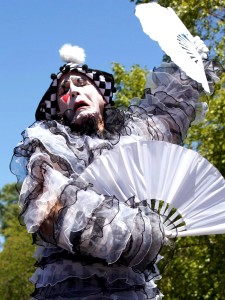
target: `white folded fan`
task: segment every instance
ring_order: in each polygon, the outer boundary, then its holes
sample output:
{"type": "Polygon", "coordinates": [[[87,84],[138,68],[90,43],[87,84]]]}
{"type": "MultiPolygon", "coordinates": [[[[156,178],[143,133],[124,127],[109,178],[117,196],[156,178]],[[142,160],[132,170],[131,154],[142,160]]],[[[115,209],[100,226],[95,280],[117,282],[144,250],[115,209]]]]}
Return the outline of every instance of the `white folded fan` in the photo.
{"type": "Polygon", "coordinates": [[[205,91],[209,93],[209,88],[204,69],[202,59],[195,47],[193,37],[185,26],[173,10],[173,9],[169,7],[167,8],[163,7],[156,3],[147,3],[143,4],[137,5],[135,15],[139,18],[144,32],[152,39],[158,42],[163,51],[169,56],[171,57],[172,61],[176,64],[190,77],[200,83],[201,83],[205,91]]]}
{"type": "Polygon", "coordinates": [[[166,234],[168,237],[215,234],[225,233],[225,180],[216,168],[204,158],[196,152],[174,144],[158,141],[138,141],[140,142],[129,143],[122,146],[118,145],[112,150],[96,159],[79,177],[82,182],[93,184],[93,188],[97,193],[113,196],[124,202],[129,198],[135,196],[135,201],[147,200],[148,204],[161,215],[163,220],[166,234]]]}

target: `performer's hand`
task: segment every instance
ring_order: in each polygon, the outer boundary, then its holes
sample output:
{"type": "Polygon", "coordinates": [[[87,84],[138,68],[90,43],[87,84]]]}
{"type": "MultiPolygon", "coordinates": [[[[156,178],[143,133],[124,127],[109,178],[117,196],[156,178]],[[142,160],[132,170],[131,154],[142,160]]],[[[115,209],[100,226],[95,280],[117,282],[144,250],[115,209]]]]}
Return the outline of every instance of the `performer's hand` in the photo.
{"type": "Polygon", "coordinates": [[[209,50],[206,46],[204,42],[201,40],[199,36],[195,36],[194,39],[194,43],[195,47],[202,59],[207,59],[209,50]]]}
{"type": "Polygon", "coordinates": [[[52,236],[54,232],[54,224],[56,219],[57,219],[59,211],[61,210],[62,206],[62,204],[61,203],[57,201],[55,205],[52,208],[48,216],[41,225],[40,228],[40,232],[45,236],[52,236]]]}

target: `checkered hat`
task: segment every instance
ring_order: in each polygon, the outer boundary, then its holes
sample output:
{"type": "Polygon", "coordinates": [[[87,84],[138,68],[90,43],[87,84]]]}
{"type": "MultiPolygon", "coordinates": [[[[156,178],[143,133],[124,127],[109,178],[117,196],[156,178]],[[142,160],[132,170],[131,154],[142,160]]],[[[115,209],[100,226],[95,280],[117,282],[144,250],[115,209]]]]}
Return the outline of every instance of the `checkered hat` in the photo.
{"type": "Polygon", "coordinates": [[[68,63],[60,68],[60,72],[57,75],[52,73],[51,77],[53,81],[41,100],[39,104],[35,114],[36,120],[53,120],[59,118],[58,114],[59,110],[57,100],[57,88],[59,80],[61,76],[71,71],[75,70],[87,76],[95,85],[98,89],[102,96],[103,96],[107,103],[111,103],[112,101],[113,94],[116,90],[114,86],[114,80],[113,75],[99,70],[91,69],[86,65],[78,65],[74,63],[68,63]]]}

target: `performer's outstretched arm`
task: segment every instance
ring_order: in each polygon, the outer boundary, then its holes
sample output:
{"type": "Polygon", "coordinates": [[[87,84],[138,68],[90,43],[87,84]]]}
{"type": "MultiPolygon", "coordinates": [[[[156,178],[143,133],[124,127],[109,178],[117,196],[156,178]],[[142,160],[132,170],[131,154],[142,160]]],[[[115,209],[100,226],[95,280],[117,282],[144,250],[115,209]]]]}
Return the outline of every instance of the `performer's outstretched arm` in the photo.
{"type": "MultiPolygon", "coordinates": [[[[198,102],[203,90],[202,86],[192,79],[187,76],[178,66],[173,63],[163,63],[160,67],[156,68],[151,72],[147,81],[147,87],[144,99],[137,103],[137,106],[131,106],[130,111],[138,117],[134,122],[136,127],[143,129],[138,135],[145,135],[146,139],[149,135],[151,139],[158,140],[162,140],[177,144],[183,144],[185,138],[188,130],[192,122],[197,120],[201,120],[207,111],[207,104],[198,102]],[[147,134],[145,128],[147,124],[147,134]],[[145,122],[145,126],[143,126],[143,121],[145,122]],[[142,118],[142,122],[138,121],[142,118]]],[[[215,83],[218,79],[217,75],[218,69],[213,62],[205,60],[208,50],[198,36],[196,39],[196,47],[204,60],[205,71],[211,92],[213,92],[213,88],[215,83]]]]}

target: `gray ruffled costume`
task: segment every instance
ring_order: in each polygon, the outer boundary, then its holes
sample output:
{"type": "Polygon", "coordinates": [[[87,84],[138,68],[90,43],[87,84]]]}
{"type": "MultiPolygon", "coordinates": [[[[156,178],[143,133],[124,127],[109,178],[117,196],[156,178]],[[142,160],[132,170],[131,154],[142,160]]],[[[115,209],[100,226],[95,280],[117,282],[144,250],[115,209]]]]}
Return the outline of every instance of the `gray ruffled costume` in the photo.
{"type": "MultiPolygon", "coordinates": [[[[153,72],[151,76],[151,91],[146,91],[145,99],[134,99],[131,106],[123,111],[112,108],[106,109],[105,116],[105,130],[102,134],[82,135],[72,132],[69,128],[56,121],[40,121],[35,123],[23,132],[23,141],[15,148],[11,168],[18,178],[23,183],[20,198],[21,216],[27,227],[28,232],[33,233],[38,245],[35,255],[38,267],[31,280],[35,285],[36,289],[32,296],[36,299],[160,299],[161,295],[154,281],[160,278],[156,264],[160,257],[159,252],[165,240],[163,227],[159,215],[143,202],[134,204],[131,198],[125,203],[116,198],[97,194],[90,185],[86,186],[82,185],[78,179],[87,166],[103,153],[117,146],[140,140],[161,140],[177,144],[182,144],[191,123],[196,117],[196,110],[203,106],[198,104],[199,96],[202,90],[197,83],[190,79],[173,64],[165,64],[153,72]],[[48,235],[40,231],[40,226],[58,200],[63,207],[55,218],[53,233],[48,235]]],[[[206,63],[206,74],[213,81],[213,67],[212,63],[206,63]]]]}

